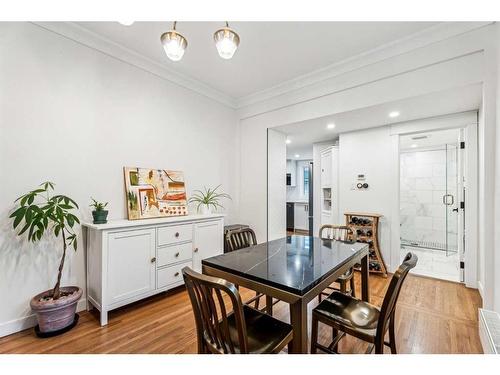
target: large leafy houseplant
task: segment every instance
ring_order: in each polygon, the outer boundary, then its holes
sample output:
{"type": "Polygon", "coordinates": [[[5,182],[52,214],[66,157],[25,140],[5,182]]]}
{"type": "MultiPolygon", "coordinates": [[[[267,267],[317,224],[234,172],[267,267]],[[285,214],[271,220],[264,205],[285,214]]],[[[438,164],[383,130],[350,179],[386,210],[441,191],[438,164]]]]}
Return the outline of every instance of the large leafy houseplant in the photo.
{"type": "Polygon", "coordinates": [[[79,287],[61,287],[61,279],[68,247],[77,250],[77,236],[75,231],[76,227],[80,222],[78,218],[73,212],[78,209],[78,204],[72,199],[64,195],[52,195],[55,185],[51,182],[44,182],[36,189],[19,197],[15,202],[17,207],[10,216],[13,220],[13,226],[14,230],[21,228],[17,234],[21,236],[25,235],[29,241],[34,242],[40,241],[47,232],[60,239],[63,252],[59,263],[57,280],[53,289],[41,293],[32,299],[31,306],[37,315],[41,331],[55,331],[72,324],[76,308],[76,304],[82,293],[79,287]],[[55,305],[59,310],[57,314],[61,315],[61,308],[68,308],[66,322],[62,321],[54,323],[51,319],[46,310],[54,310],[55,305]]]}
{"type": "Polygon", "coordinates": [[[198,212],[202,209],[202,213],[209,213],[212,207],[215,209],[219,208],[224,208],[221,203],[220,204],[221,199],[231,199],[230,195],[217,191],[221,185],[219,185],[213,189],[204,187],[204,190],[195,190],[192,196],[188,202],[197,204],[196,208],[198,212]]]}

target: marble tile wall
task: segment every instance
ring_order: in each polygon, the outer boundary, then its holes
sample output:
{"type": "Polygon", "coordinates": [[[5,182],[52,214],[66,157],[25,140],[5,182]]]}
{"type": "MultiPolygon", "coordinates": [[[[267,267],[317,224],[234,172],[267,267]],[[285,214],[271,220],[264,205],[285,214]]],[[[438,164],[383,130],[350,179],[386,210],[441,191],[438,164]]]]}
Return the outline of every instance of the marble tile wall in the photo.
{"type": "Polygon", "coordinates": [[[413,241],[422,241],[439,243],[444,247],[446,242],[447,232],[446,220],[448,215],[448,247],[456,250],[457,242],[457,219],[456,215],[447,214],[447,208],[443,203],[443,196],[446,192],[448,182],[448,192],[453,192],[456,201],[457,172],[456,153],[448,151],[448,159],[446,150],[406,152],[400,155],[400,201],[401,235],[402,239],[413,241]]]}

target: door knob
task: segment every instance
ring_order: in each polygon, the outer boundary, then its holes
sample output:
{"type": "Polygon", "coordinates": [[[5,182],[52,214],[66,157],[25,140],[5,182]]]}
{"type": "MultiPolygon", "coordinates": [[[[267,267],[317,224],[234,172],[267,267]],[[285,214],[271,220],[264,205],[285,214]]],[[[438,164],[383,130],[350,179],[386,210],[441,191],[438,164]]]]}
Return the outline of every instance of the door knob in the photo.
{"type": "Polygon", "coordinates": [[[156,261],[156,257],[154,257],[151,259],[151,263],[155,263],[156,261]]]}
{"type": "Polygon", "coordinates": [[[178,238],[180,234],[178,233],[180,232],[176,232],[175,235],[176,238],[178,238]]]}
{"type": "Polygon", "coordinates": [[[173,275],[176,277],[179,276],[179,272],[177,272],[173,275]]]}
{"type": "Polygon", "coordinates": [[[195,247],[194,252],[197,253],[199,249],[197,247],[196,249],[195,247]]]}
{"type": "Polygon", "coordinates": [[[453,212],[457,212],[458,214],[458,208],[456,208],[452,209],[453,212]]]}
{"type": "Polygon", "coordinates": [[[179,257],[180,253],[178,251],[175,255],[175,257],[179,257]]]}

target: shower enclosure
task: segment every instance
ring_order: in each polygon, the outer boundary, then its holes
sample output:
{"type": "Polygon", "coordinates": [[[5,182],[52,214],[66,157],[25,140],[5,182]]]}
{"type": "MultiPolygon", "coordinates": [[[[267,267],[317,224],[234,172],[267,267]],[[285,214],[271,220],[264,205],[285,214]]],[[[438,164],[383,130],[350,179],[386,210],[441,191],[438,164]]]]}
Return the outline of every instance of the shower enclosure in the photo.
{"type": "Polygon", "coordinates": [[[409,250],[416,252],[419,257],[419,270],[414,271],[425,275],[460,281],[459,258],[459,210],[462,194],[459,176],[461,176],[460,169],[458,144],[447,143],[439,146],[418,149],[414,143],[407,149],[402,149],[400,156],[400,224],[401,250],[403,254],[409,250]]]}

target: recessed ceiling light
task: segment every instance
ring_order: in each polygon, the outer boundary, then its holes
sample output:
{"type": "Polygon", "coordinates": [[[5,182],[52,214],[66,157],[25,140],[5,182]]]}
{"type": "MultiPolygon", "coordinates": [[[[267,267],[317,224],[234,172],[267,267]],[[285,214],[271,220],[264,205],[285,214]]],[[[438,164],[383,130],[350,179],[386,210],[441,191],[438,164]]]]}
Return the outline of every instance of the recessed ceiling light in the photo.
{"type": "Polygon", "coordinates": [[[389,117],[394,118],[398,117],[401,114],[397,111],[393,111],[389,113],[389,117]]]}
{"type": "Polygon", "coordinates": [[[301,156],[299,154],[295,154],[295,157],[298,158],[301,156]]]}
{"type": "Polygon", "coordinates": [[[290,144],[291,142],[291,140],[290,139],[286,139],[285,143],[286,141],[286,144],[290,144]]]}
{"type": "Polygon", "coordinates": [[[414,148],[418,147],[418,145],[416,144],[412,144],[411,147],[414,148]]]}
{"type": "Polygon", "coordinates": [[[126,26],[130,26],[135,22],[132,20],[120,20],[122,21],[117,21],[122,25],[126,26]]]}
{"type": "Polygon", "coordinates": [[[334,123],[330,123],[327,125],[327,129],[334,129],[336,125],[334,123]]]}

